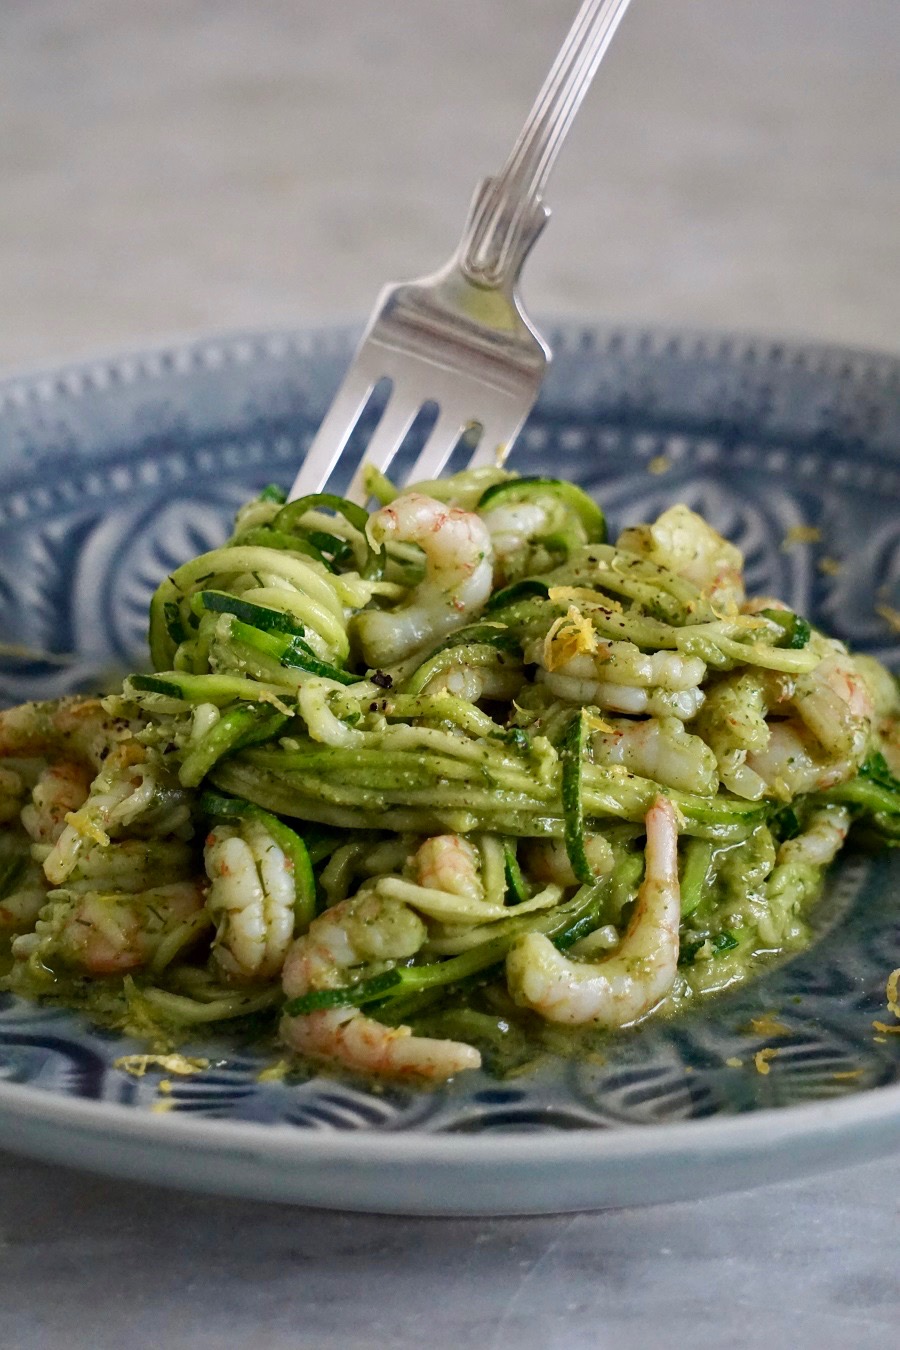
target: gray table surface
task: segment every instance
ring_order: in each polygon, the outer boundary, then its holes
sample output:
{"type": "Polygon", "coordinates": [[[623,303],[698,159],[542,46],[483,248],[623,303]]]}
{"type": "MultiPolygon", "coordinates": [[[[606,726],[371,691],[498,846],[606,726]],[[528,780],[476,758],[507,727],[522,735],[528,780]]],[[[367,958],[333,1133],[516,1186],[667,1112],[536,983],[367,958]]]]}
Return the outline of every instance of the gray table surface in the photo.
{"type": "MultiPolygon", "coordinates": [[[[499,164],[575,3],[571,0],[208,0],[16,0],[1,15],[0,365],[26,366],[177,333],[361,316],[383,279],[429,269],[451,249],[474,178],[499,164]]],[[[178,1195],[3,1157],[0,1215],[0,1344],[7,1350],[295,1347],[342,1350],[478,1344],[487,1348],[766,1347],[877,1347],[896,1343],[900,1312],[897,1247],[900,1156],[847,1172],[720,1199],[575,1217],[481,1221],[408,1220],[321,1213],[178,1195]]],[[[891,0],[636,0],[550,187],[556,215],[527,272],[527,299],[535,311],[773,331],[897,349],[900,299],[900,175],[895,139],[900,107],[900,8],[891,0]]]]}

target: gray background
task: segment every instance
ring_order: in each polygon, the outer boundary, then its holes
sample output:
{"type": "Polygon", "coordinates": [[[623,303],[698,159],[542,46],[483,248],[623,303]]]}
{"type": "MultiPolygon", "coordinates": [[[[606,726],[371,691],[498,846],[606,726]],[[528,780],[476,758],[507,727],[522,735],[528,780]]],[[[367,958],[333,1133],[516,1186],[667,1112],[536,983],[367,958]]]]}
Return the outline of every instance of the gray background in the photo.
{"type": "MultiPolygon", "coordinates": [[[[0,8],[0,315],[0,365],[23,366],[181,333],[362,316],[382,281],[430,269],[454,244],[475,178],[499,165],[576,4],[571,0],[10,0],[0,8]]],[[[737,1350],[884,1350],[900,1326],[897,1244],[900,1157],[850,1172],[723,1199],[590,1216],[478,1222],[365,1218],[180,1196],[0,1158],[0,1344],[7,1350],[253,1347],[401,1350],[477,1343],[484,1350],[730,1348],[737,1350]]],[[[528,269],[526,292],[532,310],[782,332],[897,349],[900,255],[900,5],[897,0],[635,0],[550,187],[555,216],[528,269]]]]}
{"type": "MultiPolygon", "coordinates": [[[[362,316],[383,281],[428,271],[454,246],[474,182],[504,159],[577,0],[8,0],[0,8],[0,315],[0,362],[20,365],[175,333],[362,316]]],[[[900,303],[900,6],[896,0],[634,0],[550,184],[555,217],[529,265],[525,293],[534,312],[563,311],[613,318],[763,329],[896,349],[900,303]]]]}

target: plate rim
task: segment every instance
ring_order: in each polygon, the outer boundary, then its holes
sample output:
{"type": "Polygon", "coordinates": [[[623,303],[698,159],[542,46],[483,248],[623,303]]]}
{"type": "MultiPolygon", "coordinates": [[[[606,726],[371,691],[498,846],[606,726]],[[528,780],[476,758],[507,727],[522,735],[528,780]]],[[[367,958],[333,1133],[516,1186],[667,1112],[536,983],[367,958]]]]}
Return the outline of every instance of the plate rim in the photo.
{"type": "Polygon", "coordinates": [[[707,1158],[742,1154],[822,1133],[843,1133],[861,1125],[875,1128],[900,1118],[900,1083],[863,1089],[839,1098],[680,1121],[552,1131],[545,1134],[511,1130],[500,1133],[466,1134],[425,1130],[305,1130],[288,1124],[196,1117],[174,1111],[155,1112],[111,1101],[60,1096],[48,1089],[0,1083],[0,1114],[103,1135],[114,1122],[116,1131],[143,1142],[189,1143],[211,1153],[238,1150],[293,1155],[299,1161],[310,1155],[320,1159],[358,1161],[368,1152],[378,1155],[376,1161],[406,1162],[469,1161],[493,1163],[501,1153],[511,1162],[591,1161],[592,1152],[601,1155],[603,1161],[633,1161],[648,1151],[638,1141],[670,1144],[650,1150],[658,1158],[700,1151],[707,1158]]]}
{"type": "MultiPolygon", "coordinates": [[[[183,1143],[206,1154],[239,1150],[300,1163],[315,1161],[389,1161],[396,1166],[438,1162],[476,1166],[494,1164],[501,1158],[513,1165],[634,1162],[652,1155],[656,1162],[700,1154],[721,1161],[754,1155],[822,1136],[853,1139],[857,1155],[876,1134],[900,1123],[900,1083],[858,1089],[840,1098],[681,1121],[566,1130],[464,1134],[425,1130],[305,1130],[286,1124],[194,1117],[173,1111],[162,1113],[113,1101],[67,1097],[51,1090],[13,1083],[0,1083],[0,1122],[35,1123],[98,1137],[113,1135],[149,1146],[183,1143]]],[[[225,350],[239,364],[250,364],[261,356],[286,357],[324,339],[349,356],[361,325],[348,320],[269,328],[206,332],[118,347],[41,366],[0,371],[0,399],[8,410],[36,393],[41,404],[106,393],[95,374],[128,365],[134,372],[129,384],[188,377],[206,367],[205,354],[225,350]],[[200,363],[178,366],[188,356],[200,363]]],[[[801,356],[816,360],[816,374],[826,377],[849,359],[865,367],[853,373],[857,380],[874,375],[889,382],[900,376],[900,353],[749,330],[625,323],[564,315],[543,320],[563,348],[589,333],[606,346],[618,336],[625,356],[639,349],[648,356],[677,341],[679,354],[689,357],[691,344],[706,344],[712,358],[730,343],[727,364],[785,365],[801,356]]],[[[878,1152],[890,1151],[886,1137],[878,1152]]]]}

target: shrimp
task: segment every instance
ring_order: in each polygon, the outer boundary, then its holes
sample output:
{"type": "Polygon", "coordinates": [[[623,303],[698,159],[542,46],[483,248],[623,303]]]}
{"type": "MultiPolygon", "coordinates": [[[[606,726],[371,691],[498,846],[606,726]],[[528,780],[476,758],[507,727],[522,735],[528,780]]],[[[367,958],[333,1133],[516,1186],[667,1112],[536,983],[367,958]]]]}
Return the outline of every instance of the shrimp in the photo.
{"type": "Polygon", "coordinates": [[[874,705],[870,689],[855,665],[853,658],[842,644],[825,639],[818,639],[825,651],[822,661],[810,672],[798,678],[791,701],[800,719],[828,754],[861,760],[865,753],[874,714],[874,705]]]}
{"type": "Polygon", "coordinates": [[[781,844],[777,857],[778,865],[795,864],[824,867],[831,863],[845,842],[850,824],[850,812],[846,807],[838,806],[827,808],[815,813],[803,833],[781,844]]]}
{"type": "Polygon", "coordinates": [[[228,975],[258,979],[270,978],[280,971],[293,938],[294,926],[295,884],[287,857],[260,821],[247,820],[236,826],[218,826],[208,836],[204,855],[207,874],[212,882],[205,905],[216,921],[217,929],[212,955],[228,975]]]}
{"type": "Polygon", "coordinates": [[[432,697],[445,691],[454,696],[474,704],[483,699],[502,701],[512,700],[519,691],[523,682],[523,674],[519,664],[513,664],[507,669],[480,668],[474,665],[463,664],[440,672],[432,678],[422,692],[432,697]]]}
{"type": "Polygon", "coordinates": [[[93,774],[85,765],[63,760],[49,766],[42,771],[33,790],[31,803],[23,808],[21,815],[22,823],[34,842],[54,845],[65,828],[67,813],[77,811],[87,799],[93,774]]]}
{"type": "Polygon", "coordinates": [[[0,756],[42,756],[52,759],[78,760],[99,769],[112,755],[118,764],[138,761],[144,757],[143,747],[133,740],[134,727],[128,720],[108,714],[99,699],[72,697],[49,702],[31,702],[0,712],[0,756]]]}
{"type": "MultiPolygon", "coordinates": [[[[341,987],[354,967],[409,959],[421,948],[428,934],[424,923],[406,904],[361,891],[357,896],[337,904],[314,920],[308,932],[294,942],[283,968],[282,982],[288,1000],[315,990],[341,987]]],[[[287,1044],[306,1057],[338,1063],[360,1072],[443,1080],[462,1070],[481,1066],[479,1051],[463,1043],[414,1036],[408,1026],[389,1027],[349,1006],[283,1018],[280,1033],[287,1044]]]]}
{"type": "Polygon", "coordinates": [[[506,971],[509,990],[516,1004],[532,1008],[549,1021],[572,1024],[594,1023],[606,1027],[623,1027],[640,1019],[666,996],[676,977],[679,948],[680,900],[677,849],[677,819],[674,806],[666,797],[656,797],[645,820],[647,838],[645,872],[630,925],[615,951],[598,962],[577,962],[562,955],[545,935],[531,933],[518,940],[507,956],[506,971]]]}
{"type": "Polygon", "coordinates": [[[815,739],[798,719],[769,722],[768,742],[764,750],[747,753],[746,766],[775,796],[788,800],[799,794],[822,790],[836,785],[853,776],[858,766],[852,759],[831,760],[823,756],[815,739]]]}
{"type": "Polygon", "coordinates": [[[550,528],[551,507],[536,501],[522,501],[493,507],[480,516],[490,535],[495,561],[494,585],[504,585],[527,571],[538,570],[532,565],[535,561],[532,551],[538,536],[550,528]]]}
{"type": "Polygon", "coordinates": [[[478,853],[471,843],[459,835],[449,834],[429,838],[419,848],[413,859],[419,885],[476,901],[484,899],[484,892],[478,869],[478,853]]]}
{"type": "Polygon", "coordinates": [[[594,762],[603,765],[621,764],[631,772],[648,778],[673,789],[713,796],[718,787],[717,763],[714,753],[699,736],[689,734],[680,720],[674,717],[663,717],[631,722],[625,720],[605,732],[595,731],[592,736],[594,762]]]}
{"type": "Polygon", "coordinates": [[[92,975],[120,975],[150,964],[164,942],[189,940],[200,930],[194,918],[203,910],[203,885],[196,880],[152,888],[138,894],[96,891],[79,894],[58,891],[38,921],[34,931],[15,939],[11,948],[17,961],[39,954],[41,961],[52,968],[54,959],[92,975]]]}
{"type": "Polygon", "coordinates": [[[823,655],[819,664],[810,672],[790,682],[783,677],[769,677],[767,702],[792,715],[767,721],[765,744],[756,743],[746,756],[746,768],[777,796],[788,798],[796,794],[825,789],[849,779],[858,769],[870,743],[875,709],[869,685],[842,644],[815,635],[814,639],[823,655]]]}
{"type": "Polygon", "coordinates": [[[56,886],[62,885],[75,868],[82,850],[90,844],[108,847],[111,837],[128,832],[161,836],[191,834],[189,794],[174,782],[168,782],[166,771],[150,763],[133,763],[128,767],[108,763],[94,780],[84,804],[67,816],[65,825],[44,862],[45,875],[56,886]]]}
{"type": "Polygon", "coordinates": [[[375,548],[393,540],[417,544],[425,553],[425,575],[404,606],[392,611],[371,610],[356,616],[356,624],[365,659],[373,666],[384,666],[404,659],[429,640],[437,640],[461,625],[470,614],[478,611],[490,595],[493,577],[493,552],[488,529],[476,514],[446,505],[415,492],[402,494],[370,517],[366,534],[375,548]]]}
{"type": "Polygon", "coordinates": [[[640,525],[623,530],[617,542],[617,548],[631,551],[669,568],[698,587],[717,609],[735,613],[744,602],[743,570],[744,560],[740,551],[720,535],[706,520],[680,503],[663,512],[653,525],[640,525]]]}
{"type": "Polygon", "coordinates": [[[592,640],[583,633],[574,652],[562,628],[555,634],[552,628],[546,637],[527,644],[525,657],[538,665],[537,679],[557,697],[578,704],[589,704],[606,710],[634,715],[674,716],[683,721],[694,717],[705,699],[700,685],[706,674],[706,666],[701,658],[668,651],[646,654],[630,642],[592,640]]]}
{"type": "MultiPolygon", "coordinates": [[[[524,848],[524,858],[529,872],[536,880],[554,883],[564,888],[579,885],[578,879],[574,874],[564,841],[560,839],[526,841],[524,848]]],[[[592,871],[598,877],[613,870],[614,856],[611,846],[603,835],[587,834],[584,843],[584,850],[592,871]]]]}

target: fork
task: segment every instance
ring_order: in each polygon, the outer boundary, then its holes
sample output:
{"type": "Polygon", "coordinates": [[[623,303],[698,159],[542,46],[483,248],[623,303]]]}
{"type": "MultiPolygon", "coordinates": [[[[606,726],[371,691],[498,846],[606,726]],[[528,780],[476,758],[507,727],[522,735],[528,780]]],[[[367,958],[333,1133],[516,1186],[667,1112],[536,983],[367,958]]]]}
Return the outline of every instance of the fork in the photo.
{"type": "Polygon", "coordinates": [[[368,495],[363,482],[366,464],[385,473],[425,404],[436,404],[439,413],[410,474],[410,481],[438,478],[462,436],[476,443],[469,467],[503,462],[535,401],[552,354],[548,344],[525,314],[517,291],[522,265],[550,215],[541,195],[560,147],[630,0],[584,0],[512,151],[500,173],[478,184],[459,246],[447,264],[432,276],[383,288],[347,374],[313,440],[289,495],[290,500],[324,489],[376,385],[387,378],[391,392],[346,495],[362,504],[368,495]]]}

